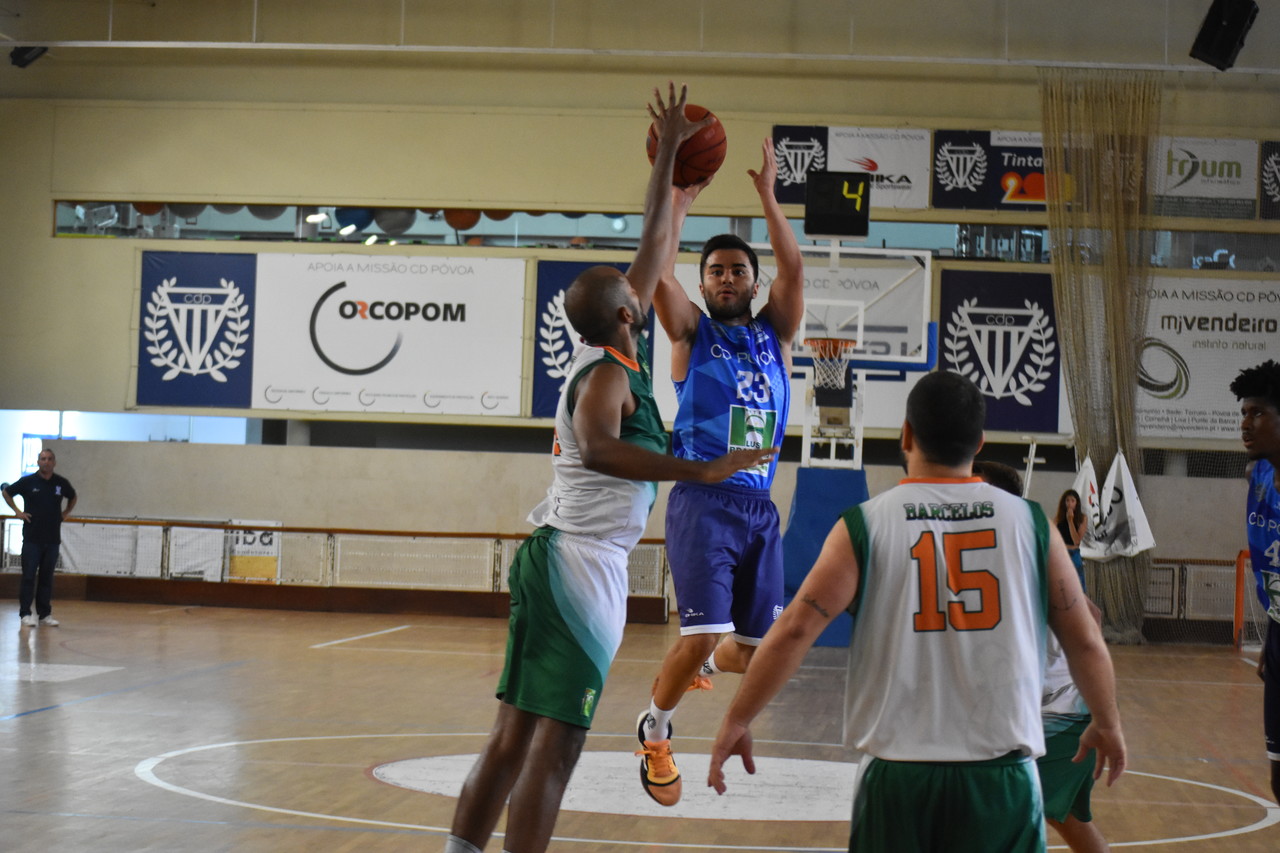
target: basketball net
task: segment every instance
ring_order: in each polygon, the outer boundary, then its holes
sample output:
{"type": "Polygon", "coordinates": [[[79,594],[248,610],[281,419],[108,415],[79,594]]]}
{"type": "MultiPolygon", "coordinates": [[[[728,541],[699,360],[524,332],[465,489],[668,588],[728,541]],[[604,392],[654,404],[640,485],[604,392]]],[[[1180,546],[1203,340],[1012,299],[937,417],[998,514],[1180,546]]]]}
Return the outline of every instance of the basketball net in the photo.
{"type": "Polygon", "coordinates": [[[844,389],[847,380],[849,360],[856,345],[856,341],[833,338],[809,338],[806,342],[812,354],[815,387],[830,389],[844,389]]]}

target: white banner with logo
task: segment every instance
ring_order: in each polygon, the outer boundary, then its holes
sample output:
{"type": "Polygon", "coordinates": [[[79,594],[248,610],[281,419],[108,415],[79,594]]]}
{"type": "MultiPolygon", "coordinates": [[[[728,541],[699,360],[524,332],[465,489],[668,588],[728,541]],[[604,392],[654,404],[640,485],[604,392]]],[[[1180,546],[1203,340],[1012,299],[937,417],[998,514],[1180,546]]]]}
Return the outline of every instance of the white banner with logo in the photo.
{"type": "Polygon", "coordinates": [[[525,260],[517,259],[291,254],[260,254],[257,260],[256,331],[252,408],[315,411],[518,416],[520,412],[524,314],[525,260]]]}
{"type": "Polygon", "coordinates": [[[1106,560],[1118,557],[1130,557],[1155,546],[1154,537],[1137,494],[1136,487],[1123,454],[1117,452],[1101,492],[1098,491],[1096,477],[1091,460],[1086,458],[1072,487],[1082,498],[1082,505],[1088,519],[1086,534],[1080,545],[1081,557],[1094,560],[1106,560]]]}
{"type": "Polygon", "coordinates": [[[1160,215],[1218,218],[1253,219],[1257,215],[1259,142],[1254,140],[1175,137],[1158,139],[1152,175],[1155,198],[1154,212],[1160,215]]]}
{"type": "Polygon", "coordinates": [[[929,207],[929,178],[931,147],[931,131],[913,128],[830,127],[828,134],[827,170],[841,172],[866,172],[872,177],[871,207],[907,209],[923,209],[929,207]]]}
{"type": "Polygon", "coordinates": [[[1280,356],[1280,289],[1274,280],[1191,279],[1166,276],[1154,278],[1148,293],[1147,334],[1142,345],[1136,401],[1137,430],[1144,437],[1239,439],[1239,404],[1228,387],[1240,370],[1280,356]]]}

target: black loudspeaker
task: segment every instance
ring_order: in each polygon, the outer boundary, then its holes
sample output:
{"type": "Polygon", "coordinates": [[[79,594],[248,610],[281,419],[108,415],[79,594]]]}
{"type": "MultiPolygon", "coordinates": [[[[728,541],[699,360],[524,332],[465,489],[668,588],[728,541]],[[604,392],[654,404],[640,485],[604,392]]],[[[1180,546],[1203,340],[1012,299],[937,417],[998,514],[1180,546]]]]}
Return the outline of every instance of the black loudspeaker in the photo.
{"type": "Polygon", "coordinates": [[[1219,70],[1226,70],[1231,67],[1243,46],[1245,37],[1257,16],[1259,8],[1255,0],[1214,0],[1190,51],[1190,56],[1213,66],[1219,70]]]}
{"type": "Polygon", "coordinates": [[[47,52],[48,48],[43,46],[28,46],[24,47],[15,47],[10,54],[11,63],[19,68],[25,68],[34,62],[47,52]]]}

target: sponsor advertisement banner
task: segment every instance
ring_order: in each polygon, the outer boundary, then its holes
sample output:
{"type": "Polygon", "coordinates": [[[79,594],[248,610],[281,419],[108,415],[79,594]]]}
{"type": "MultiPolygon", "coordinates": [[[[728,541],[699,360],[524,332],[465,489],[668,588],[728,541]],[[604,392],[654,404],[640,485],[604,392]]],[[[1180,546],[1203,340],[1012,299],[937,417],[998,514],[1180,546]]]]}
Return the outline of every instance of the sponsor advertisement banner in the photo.
{"type": "Polygon", "coordinates": [[[871,202],[874,207],[905,209],[923,209],[929,206],[930,131],[921,129],[893,128],[832,127],[828,129],[829,150],[827,160],[827,170],[837,172],[866,172],[871,180],[871,202]]]}
{"type": "Polygon", "coordinates": [[[256,258],[251,254],[143,252],[141,268],[141,300],[136,398],[138,405],[243,408],[250,407],[255,343],[257,332],[254,310],[256,286],[256,258]]]}
{"type": "Polygon", "coordinates": [[[506,259],[289,254],[213,255],[145,252],[143,262],[142,312],[137,391],[139,405],[229,406],[321,412],[364,412],[519,416],[524,314],[524,260],[506,259]],[[178,379],[187,387],[170,390],[178,379]],[[187,274],[202,269],[203,279],[187,274]]]}
{"type": "Polygon", "coordinates": [[[939,367],[969,377],[980,389],[987,400],[987,430],[1056,433],[1060,430],[1061,362],[1050,274],[1033,273],[1002,273],[944,270],[941,278],[939,367]]]}
{"type": "Polygon", "coordinates": [[[525,263],[521,259],[269,254],[258,256],[258,312],[260,337],[254,374],[254,408],[466,415],[520,415],[525,263]]]}
{"type": "Polygon", "coordinates": [[[864,172],[870,176],[872,206],[902,209],[923,209],[929,206],[930,131],[916,128],[878,128],[777,125],[773,129],[773,142],[779,170],[774,192],[780,203],[804,204],[807,173],[815,171],[864,172]]]}
{"type": "Polygon", "coordinates": [[[1158,277],[1150,286],[1146,336],[1142,346],[1136,410],[1139,435],[1151,437],[1239,440],[1239,404],[1228,388],[1240,369],[1280,357],[1280,293],[1271,281],[1158,277]]]}
{"type": "Polygon", "coordinates": [[[1041,134],[1032,132],[939,130],[934,132],[933,148],[932,207],[945,209],[1044,210],[1046,204],[1043,154],[1041,134]]]}
{"type": "Polygon", "coordinates": [[[1254,219],[1257,212],[1259,142],[1252,140],[1229,140],[1202,138],[1159,138],[1152,171],[1154,199],[1154,213],[1158,215],[1213,218],[1254,219]]]}
{"type": "Polygon", "coordinates": [[[1269,220],[1280,219],[1280,141],[1264,141],[1261,145],[1261,160],[1260,171],[1259,212],[1260,218],[1269,220]]]}

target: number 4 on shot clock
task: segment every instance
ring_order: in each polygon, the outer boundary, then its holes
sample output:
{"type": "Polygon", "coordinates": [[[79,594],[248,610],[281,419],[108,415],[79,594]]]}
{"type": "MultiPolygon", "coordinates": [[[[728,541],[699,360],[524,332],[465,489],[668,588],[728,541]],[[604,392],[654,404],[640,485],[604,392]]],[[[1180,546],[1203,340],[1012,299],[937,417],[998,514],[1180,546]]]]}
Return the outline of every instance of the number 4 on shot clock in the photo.
{"type": "Polygon", "coordinates": [[[809,172],[806,179],[805,212],[805,235],[811,238],[820,237],[867,237],[869,227],[870,191],[871,182],[869,174],[864,172],[809,172]]]}

